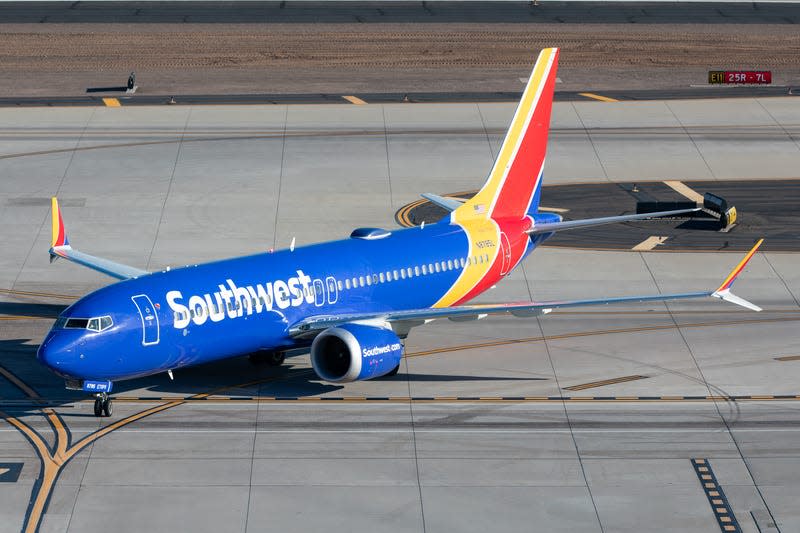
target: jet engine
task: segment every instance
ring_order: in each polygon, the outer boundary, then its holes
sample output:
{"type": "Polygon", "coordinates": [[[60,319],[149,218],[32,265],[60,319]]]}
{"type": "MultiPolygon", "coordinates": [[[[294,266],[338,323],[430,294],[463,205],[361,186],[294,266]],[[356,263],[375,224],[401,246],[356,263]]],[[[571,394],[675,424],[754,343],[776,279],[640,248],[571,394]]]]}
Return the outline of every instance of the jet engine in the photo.
{"type": "Polygon", "coordinates": [[[403,345],[397,335],[390,329],[360,324],[344,324],[324,331],[313,340],[310,353],[313,369],[320,378],[329,382],[342,383],[369,379],[386,375],[396,371],[403,355],[403,345]]]}

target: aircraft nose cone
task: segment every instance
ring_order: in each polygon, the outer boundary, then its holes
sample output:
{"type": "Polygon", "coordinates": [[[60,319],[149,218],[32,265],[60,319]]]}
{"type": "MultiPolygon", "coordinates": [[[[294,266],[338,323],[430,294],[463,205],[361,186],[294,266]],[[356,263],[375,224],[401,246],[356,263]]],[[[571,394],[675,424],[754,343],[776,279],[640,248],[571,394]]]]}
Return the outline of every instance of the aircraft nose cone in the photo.
{"type": "Polygon", "coordinates": [[[72,342],[57,333],[51,332],[40,346],[37,352],[37,358],[40,363],[61,375],[78,377],[76,371],[77,356],[72,342]]]}

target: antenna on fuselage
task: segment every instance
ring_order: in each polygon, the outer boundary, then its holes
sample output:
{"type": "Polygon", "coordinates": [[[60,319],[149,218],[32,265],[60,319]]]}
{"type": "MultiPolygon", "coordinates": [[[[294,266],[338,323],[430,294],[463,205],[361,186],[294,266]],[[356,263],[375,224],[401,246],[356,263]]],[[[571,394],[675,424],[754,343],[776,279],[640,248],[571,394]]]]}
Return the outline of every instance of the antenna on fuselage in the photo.
{"type": "Polygon", "coordinates": [[[294,236],[290,244],[290,251],[293,252],[295,247],[296,238],[294,236]]]}

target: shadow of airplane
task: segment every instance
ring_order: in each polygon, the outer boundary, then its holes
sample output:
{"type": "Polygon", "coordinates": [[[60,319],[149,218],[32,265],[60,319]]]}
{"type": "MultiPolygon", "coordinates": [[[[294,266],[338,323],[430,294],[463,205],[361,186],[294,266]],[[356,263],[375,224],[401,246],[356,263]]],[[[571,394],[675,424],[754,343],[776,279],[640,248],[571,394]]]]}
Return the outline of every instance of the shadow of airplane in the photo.
{"type": "Polygon", "coordinates": [[[0,301],[0,315],[14,315],[38,318],[49,318],[54,319],[69,306],[61,304],[44,304],[25,302],[8,302],[0,301]]]}
{"type": "MultiPolygon", "coordinates": [[[[117,396],[152,400],[174,396],[178,399],[211,393],[215,397],[312,397],[341,390],[344,386],[319,381],[311,368],[292,363],[291,357],[282,367],[252,364],[247,357],[238,357],[174,370],[172,380],[164,373],[137,379],[115,382],[112,397],[117,396]]],[[[41,397],[41,402],[33,398],[0,374],[0,409],[10,412],[36,411],[46,406],[57,407],[88,399],[89,395],[81,391],[66,390],[62,379],[36,361],[37,344],[31,343],[29,339],[0,340],[0,366],[41,397]]],[[[396,376],[379,378],[375,381],[449,382],[468,381],[541,381],[547,378],[528,377],[488,376],[406,373],[402,371],[396,376]]],[[[297,351],[297,357],[307,351],[297,351]]],[[[380,388],[374,394],[380,395],[380,388]]]]}

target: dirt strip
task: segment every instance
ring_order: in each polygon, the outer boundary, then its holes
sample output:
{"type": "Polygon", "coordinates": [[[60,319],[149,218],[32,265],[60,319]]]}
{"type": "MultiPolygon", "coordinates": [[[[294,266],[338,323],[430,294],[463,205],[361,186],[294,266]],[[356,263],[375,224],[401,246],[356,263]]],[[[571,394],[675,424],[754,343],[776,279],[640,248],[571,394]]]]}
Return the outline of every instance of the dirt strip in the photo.
{"type": "Polygon", "coordinates": [[[0,96],[72,95],[85,94],[87,88],[122,84],[130,71],[136,71],[141,90],[149,94],[386,91],[520,91],[520,77],[526,77],[539,49],[549,46],[561,46],[561,90],[586,90],[683,87],[707,82],[707,70],[773,70],[773,84],[800,85],[800,35],[795,24],[699,25],[445,23],[441,24],[96,24],[0,24],[0,96]]]}

